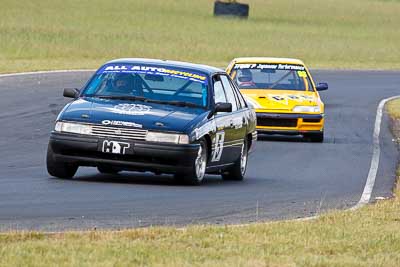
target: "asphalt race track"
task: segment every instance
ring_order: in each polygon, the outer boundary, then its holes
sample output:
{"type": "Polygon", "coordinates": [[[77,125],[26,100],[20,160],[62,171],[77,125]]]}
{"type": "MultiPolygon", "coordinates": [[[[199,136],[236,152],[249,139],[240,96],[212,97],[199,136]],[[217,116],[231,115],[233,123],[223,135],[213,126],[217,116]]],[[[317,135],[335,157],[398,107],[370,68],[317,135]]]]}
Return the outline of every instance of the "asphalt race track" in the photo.
{"type": "MultiPolygon", "coordinates": [[[[48,138],[57,114],[66,102],[62,95],[62,87],[81,87],[91,74],[89,72],[38,74],[18,76],[0,77],[0,230],[42,230],[55,231],[67,229],[114,228],[136,227],[152,225],[167,225],[243,223],[268,220],[287,219],[311,216],[333,209],[345,209],[355,205],[359,200],[364,188],[372,156],[372,138],[377,106],[381,99],[400,94],[400,73],[377,71],[313,71],[315,80],[329,82],[330,90],[320,93],[326,105],[326,139],[323,144],[304,142],[300,138],[260,137],[255,152],[251,155],[245,182],[227,182],[216,176],[207,176],[203,185],[197,187],[176,185],[170,175],[158,176],[150,174],[124,172],[115,176],[97,174],[96,168],[81,168],[74,180],[63,180],[50,177],[45,169],[45,157],[48,138]]],[[[398,154],[388,127],[388,120],[385,114],[381,132],[381,159],[372,198],[391,196],[398,154]]]]}

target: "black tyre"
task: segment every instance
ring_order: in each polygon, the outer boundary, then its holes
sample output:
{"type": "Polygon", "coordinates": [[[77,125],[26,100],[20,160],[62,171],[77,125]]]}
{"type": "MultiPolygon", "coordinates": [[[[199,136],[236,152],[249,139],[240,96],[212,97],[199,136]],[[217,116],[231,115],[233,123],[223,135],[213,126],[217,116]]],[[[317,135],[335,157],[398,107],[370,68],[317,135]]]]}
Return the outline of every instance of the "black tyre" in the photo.
{"type": "Polygon", "coordinates": [[[247,18],[249,15],[249,6],[248,4],[236,3],[228,3],[220,1],[216,1],[214,5],[214,15],[217,16],[236,16],[242,18],[247,18]]]}
{"type": "Polygon", "coordinates": [[[190,172],[186,173],[177,173],[174,177],[176,181],[180,183],[184,183],[190,185],[200,185],[202,182],[204,178],[206,170],[208,159],[208,150],[206,141],[204,139],[200,140],[200,145],[199,150],[197,156],[192,165],[192,168],[190,172]]]}
{"type": "Polygon", "coordinates": [[[121,170],[115,167],[111,166],[103,165],[101,165],[97,167],[98,171],[103,174],[118,174],[121,170]]]}
{"type": "Polygon", "coordinates": [[[234,180],[239,181],[243,180],[246,172],[248,159],[248,143],[247,139],[245,139],[242,146],[241,153],[241,154],[239,158],[231,168],[226,172],[222,174],[222,178],[225,180],[234,180]]]}
{"type": "Polygon", "coordinates": [[[49,145],[48,147],[46,161],[47,169],[48,173],[52,176],[65,179],[70,179],[74,176],[77,171],[78,167],[78,165],[74,164],[57,161],[55,159],[54,154],[49,145]]]}
{"type": "Polygon", "coordinates": [[[324,132],[319,132],[321,133],[315,133],[305,134],[304,137],[309,139],[312,142],[318,143],[322,143],[324,140],[324,132]]]}

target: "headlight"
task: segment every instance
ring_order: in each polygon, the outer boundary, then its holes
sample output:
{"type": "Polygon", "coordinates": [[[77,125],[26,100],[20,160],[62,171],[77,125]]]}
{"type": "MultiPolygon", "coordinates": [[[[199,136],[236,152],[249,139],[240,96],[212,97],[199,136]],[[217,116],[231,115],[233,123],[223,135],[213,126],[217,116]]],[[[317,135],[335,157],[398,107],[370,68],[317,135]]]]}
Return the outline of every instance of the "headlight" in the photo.
{"type": "Polygon", "coordinates": [[[292,111],[294,112],[298,112],[303,113],[301,112],[313,113],[317,113],[321,112],[321,110],[319,106],[295,106],[292,111]]]}
{"type": "Polygon", "coordinates": [[[55,127],[55,131],[60,132],[64,132],[80,134],[88,135],[91,134],[91,126],[89,125],[81,124],[77,123],[65,122],[60,122],[60,121],[56,123],[55,127]]]}
{"type": "Polygon", "coordinates": [[[176,144],[189,144],[189,138],[187,135],[179,134],[175,134],[156,132],[148,132],[146,137],[146,141],[155,142],[175,143],[176,144]]]}

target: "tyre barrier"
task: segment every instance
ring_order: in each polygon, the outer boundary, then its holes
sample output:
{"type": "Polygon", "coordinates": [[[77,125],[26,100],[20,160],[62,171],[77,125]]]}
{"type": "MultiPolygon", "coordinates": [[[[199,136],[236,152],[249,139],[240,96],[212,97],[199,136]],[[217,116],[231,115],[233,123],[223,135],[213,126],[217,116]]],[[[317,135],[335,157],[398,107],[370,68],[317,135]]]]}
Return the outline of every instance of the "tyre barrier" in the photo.
{"type": "Polygon", "coordinates": [[[215,1],[214,8],[214,16],[236,16],[242,18],[248,18],[249,14],[249,5],[247,4],[238,3],[236,2],[232,3],[220,1],[215,1]]]}

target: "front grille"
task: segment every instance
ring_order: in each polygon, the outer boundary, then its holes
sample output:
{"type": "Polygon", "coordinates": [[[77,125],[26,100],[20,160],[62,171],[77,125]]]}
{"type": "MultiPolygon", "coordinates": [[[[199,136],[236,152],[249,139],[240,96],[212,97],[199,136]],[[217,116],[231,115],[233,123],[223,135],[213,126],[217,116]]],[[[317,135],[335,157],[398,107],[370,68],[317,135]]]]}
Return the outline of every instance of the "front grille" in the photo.
{"type": "Polygon", "coordinates": [[[108,137],[109,137],[138,140],[146,140],[147,130],[140,129],[134,128],[125,128],[113,127],[105,126],[93,125],[92,128],[92,132],[91,134],[95,136],[108,137]]]}
{"type": "Polygon", "coordinates": [[[257,118],[257,124],[258,126],[277,127],[296,127],[297,125],[297,119],[292,119],[274,118],[257,118]]]}

